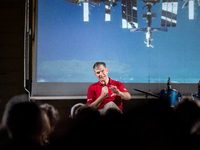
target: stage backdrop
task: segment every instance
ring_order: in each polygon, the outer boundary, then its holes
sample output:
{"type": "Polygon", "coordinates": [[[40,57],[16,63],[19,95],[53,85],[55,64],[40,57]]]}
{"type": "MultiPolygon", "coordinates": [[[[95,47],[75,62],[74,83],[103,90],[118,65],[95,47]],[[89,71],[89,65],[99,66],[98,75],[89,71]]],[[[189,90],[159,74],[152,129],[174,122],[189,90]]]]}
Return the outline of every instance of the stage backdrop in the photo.
{"type": "MultiPolygon", "coordinates": [[[[176,27],[161,27],[162,12],[165,7],[162,0],[152,6],[151,10],[154,14],[152,18],[151,28],[161,28],[168,31],[151,32],[151,45],[155,48],[149,47],[143,42],[146,41],[146,31],[136,32],[131,32],[132,28],[124,28],[123,21],[130,27],[127,21],[123,19],[121,1],[117,1],[117,6],[110,7],[110,21],[105,21],[105,5],[102,1],[99,6],[93,3],[86,4],[83,8],[84,3],[81,2],[81,6],[69,2],[64,0],[42,0],[37,2],[35,26],[36,25],[33,81],[32,96],[45,96],[49,95],[56,96],[83,96],[87,95],[87,90],[89,85],[98,81],[92,68],[94,63],[98,61],[102,61],[106,63],[109,71],[109,77],[125,84],[132,95],[139,94],[132,89],[139,88],[143,90],[150,90],[156,93],[167,87],[167,81],[169,76],[171,78],[172,86],[184,94],[190,94],[197,91],[197,84],[200,79],[200,57],[200,31],[199,27],[200,23],[200,7],[196,0],[192,6],[187,3],[183,9],[184,1],[178,1],[177,14],[177,19],[171,21],[176,23],[176,27]],[[193,19],[189,18],[189,11],[194,8],[193,19]],[[88,21],[84,21],[84,13],[89,16],[88,21]],[[82,9],[88,9],[84,12],[82,9]]],[[[131,10],[131,14],[136,10],[137,22],[138,27],[136,29],[146,30],[147,26],[147,17],[143,14],[147,14],[147,5],[142,1],[137,1],[136,8],[131,10]]],[[[176,11],[175,7],[170,8],[173,4],[166,4],[167,9],[176,11]]],[[[125,8],[126,14],[128,19],[128,15],[129,8],[125,8]]]]}

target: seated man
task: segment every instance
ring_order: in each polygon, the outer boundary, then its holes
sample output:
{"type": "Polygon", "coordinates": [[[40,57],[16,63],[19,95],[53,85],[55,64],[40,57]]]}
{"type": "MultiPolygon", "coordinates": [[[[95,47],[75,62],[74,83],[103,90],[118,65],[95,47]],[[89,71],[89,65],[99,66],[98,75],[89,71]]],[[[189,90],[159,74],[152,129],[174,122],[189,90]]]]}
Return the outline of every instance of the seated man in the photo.
{"type": "Polygon", "coordinates": [[[89,86],[87,96],[87,104],[93,106],[99,110],[101,115],[102,115],[110,108],[115,108],[122,112],[123,110],[123,106],[122,99],[126,100],[130,100],[131,98],[131,96],[127,90],[121,82],[115,81],[109,78],[108,75],[108,68],[107,68],[105,63],[103,62],[96,62],[93,67],[93,68],[95,75],[99,80],[98,82],[93,84],[89,86]]]}

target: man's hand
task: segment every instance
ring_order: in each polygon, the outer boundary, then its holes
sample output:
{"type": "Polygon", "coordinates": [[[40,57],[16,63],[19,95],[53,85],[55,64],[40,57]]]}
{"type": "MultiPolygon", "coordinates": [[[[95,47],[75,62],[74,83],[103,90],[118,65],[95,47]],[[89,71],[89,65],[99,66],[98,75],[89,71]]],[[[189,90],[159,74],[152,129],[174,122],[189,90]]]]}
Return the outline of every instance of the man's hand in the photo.
{"type": "Polygon", "coordinates": [[[119,95],[118,96],[120,95],[120,91],[118,90],[116,86],[112,86],[112,84],[110,88],[112,90],[113,94],[111,96],[119,95]]]}
{"type": "Polygon", "coordinates": [[[102,89],[101,96],[104,98],[108,92],[108,87],[106,86],[105,85],[102,89]]]}
{"type": "Polygon", "coordinates": [[[106,86],[105,85],[102,89],[101,94],[95,101],[90,104],[92,106],[96,108],[98,108],[101,104],[104,98],[108,92],[108,87],[106,86]]]}
{"type": "Polygon", "coordinates": [[[118,89],[117,88],[116,86],[111,86],[110,89],[112,90],[113,94],[110,96],[115,96],[116,95],[120,96],[122,99],[126,100],[130,100],[131,98],[131,94],[130,96],[129,92],[122,92],[118,89]]]}

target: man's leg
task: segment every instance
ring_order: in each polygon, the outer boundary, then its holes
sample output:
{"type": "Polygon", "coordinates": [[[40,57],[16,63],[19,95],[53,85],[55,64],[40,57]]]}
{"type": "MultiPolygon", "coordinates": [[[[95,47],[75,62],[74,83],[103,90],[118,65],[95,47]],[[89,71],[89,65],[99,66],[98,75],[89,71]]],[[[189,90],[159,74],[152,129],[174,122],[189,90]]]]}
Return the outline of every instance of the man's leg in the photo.
{"type": "Polygon", "coordinates": [[[116,109],[116,110],[121,112],[122,114],[122,112],[115,103],[111,101],[112,102],[107,103],[102,109],[99,109],[100,115],[104,115],[107,110],[111,108],[114,109],[112,108],[116,109]]]}

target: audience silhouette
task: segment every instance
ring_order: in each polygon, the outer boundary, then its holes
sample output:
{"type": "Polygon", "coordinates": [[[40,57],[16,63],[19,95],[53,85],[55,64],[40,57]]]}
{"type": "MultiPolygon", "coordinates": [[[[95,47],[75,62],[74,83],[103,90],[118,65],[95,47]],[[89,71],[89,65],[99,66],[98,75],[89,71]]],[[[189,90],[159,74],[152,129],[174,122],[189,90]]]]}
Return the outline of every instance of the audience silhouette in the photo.
{"type": "Polygon", "coordinates": [[[107,149],[113,149],[117,148],[128,149],[128,148],[153,150],[157,149],[159,150],[164,149],[168,150],[179,149],[196,149],[200,148],[200,105],[198,100],[184,99],[182,100],[173,107],[169,107],[166,103],[162,101],[150,102],[145,105],[139,106],[123,114],[115,109],[109,109],[102,117],[96,108],[83,104],[76,105],[72,110],[73,117],[66,117],[66,119],[60,119],[58,110],[54,106],[47,104],[38,105],[27,100],[26,96],[16,96],[9,101],[5,109],[0,128],[0,150],[9,149],[48,149],[52,150],[56,149],[66,149],[70,148],[77,149],[83,148],[92,149],[98,148],[107,149]]]}

